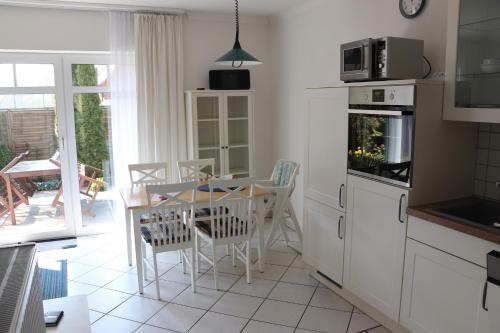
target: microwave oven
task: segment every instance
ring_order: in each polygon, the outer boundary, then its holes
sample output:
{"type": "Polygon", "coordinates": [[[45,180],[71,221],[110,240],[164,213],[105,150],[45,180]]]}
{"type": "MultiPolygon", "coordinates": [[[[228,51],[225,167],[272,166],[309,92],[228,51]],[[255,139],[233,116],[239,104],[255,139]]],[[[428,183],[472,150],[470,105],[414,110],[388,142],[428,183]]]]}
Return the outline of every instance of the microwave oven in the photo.
{"type": "Polygon", "coordinates": [[[415,79],[419,79],[423,77],[423,54],[424,44],[423,40],[410,39],[395,37],[383,37],[376,39],[370,38],[348,43],[342,44],[340,48],[340,56],[341,62],[340,75],[340,79],[345,82],[384,80],[415,79]]]}

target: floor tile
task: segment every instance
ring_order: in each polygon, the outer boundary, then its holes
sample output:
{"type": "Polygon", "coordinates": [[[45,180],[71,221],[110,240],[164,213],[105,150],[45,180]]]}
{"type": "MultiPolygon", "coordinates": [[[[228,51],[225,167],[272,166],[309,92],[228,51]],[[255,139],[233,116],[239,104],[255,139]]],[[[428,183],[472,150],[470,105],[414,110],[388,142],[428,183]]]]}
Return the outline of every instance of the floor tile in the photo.
{"type": "Polygon", "coordinates": [[[134,332],[136,333],[176,333],[176,332],[168,330],[161,328],[156,327],[144,324],[144,325],[139,328],[139,329],[134,332]]]}
{"type": "Polygon", "coordinates": [[[222,273],[224,273],[236,275],[240,276],[246,273],[245,265],[240,261],[238,259],[236,262],[236,267],[233,266],[232,261],[232,257],[224,257],[218,262],[217,263],[217,270],[222,273]]]}
{"type": "Polygon", "coordinates": [[[295,259],[291,265],[291,267],[299,268],[303,268],[303,269],[307,268],[307,265],[303,260],[301,255],[298,255],[295,259]]]}
{"type": "Polygon", "coordinates": [[[274,288],[268,297],[270,299],[278,300],[283,301],[307,305],[315,291],[315,287],[309,286],[301,285],[279,282],[274,288]]]}
{"type": "Polygon", "coordinates": [[[247,284],[245,276],[242,276],[233,286],[230,290],[232,292],[252,296],[260,297],[265,298],[270,293],[272,289],[276,284],[277,282],[272,280],[256,279],[257,278],[252,279],[252,284],[247,284]]]}
{"type": "Polygon", "coordinates": [[[267,323],[251,320],[242,332],[243,333],[294,333],[294,328],[279,325],[267,323]]]}
{"type": "MultiPolygon", "coordinates": [[[[175,264],[172,264],[159,261],[157,262],[158,268],[158,276],[162,276],[163,275],[169,271],[174,268],[175,264]]],[[[153,280],[155,275],[152,267],[148,267],[147,274],[148,279],[153,280]]],[[[135,274],[137,274],[137,267],[135,266],[128,272],[135,274]]],[[[151,265],[153,265],[153,261],[151,260],[150,259],[151,265]]],[[[191,271],[187,270],[187,274],[191,271]]],[[[189,276],[190,275],[186,274],[187,275],[189,276]]]]}
{"type": "Polygon", "coordinates": [[[378,326],[378,327],[368,330],[368,333],[392,333],[389,330],[382,326],[378,326]]]}
{"type": "MultiPolygon", "coordinates": [[[[190,284],[191,284],[191,278],[190,269],[186,269],[186,274],[182,273],[181,265],[180,264],[175,266],[162,275],[161,276],[162,279],[181,283],[190,284]]],[[[197,278],[201,277],[202,275],[203,274],[195,273],[197,278]]]]}
{"type": "Polygon", "coordinates": [[[89,309],[94,310],[100,312],[107,313],[119,305],[131,296],[128,294],[101,288],[92,294],[87,297],[89,309]]]}
{"type": "Polygon", "coordinates": [[[296,254],[273,251],[267,251],[266,256],[266,263],[284,266],[289,266],[294,260],[296,256],[296,254]]]}
{"type": "Polygon", "coordinates": [[[317,286],[318,285],[318,281],[309,275],[309,273],[307,270],[299,268],[290,267],[287,271],[283,276],[281,280],[283,282],[293,283],[313,286],[317,286]]]}
{"type": "MultiPolygon", "coordinates": [[[[224,291],[230,289],[235,283],[239,278],[239,276],[229,274],[221,273],[217,273],[218,286],[219,290],[223,290],[224,291]]],[[[196,282],[198,286],[208,288],[215,289],[214,276],[213,271],[209,271],[202,276],[196,282]]]]}
{"type": "Polygon", "coordinates": [[[115,257],[117,255],[99,251],[95,251],[88,254],[73,261],[76,262],[93,266],[100,266],[108,261],[109,261],[115,257]]]}
{"type": "Polygon", "coordinates": [[[312,307],[308,307],[303,316],[298,326],[300,328],[324,332],[331,333],[345,333],[347,329],[351,315],[351,313],[340,311],[318,308],[312,307]]]}
{"type": "Polygon", "coordinates": [[[293,332],[296,333],[317,333],[317,331],[315,331],[307,330],[298,328],[293,332]]]}
{"type": "Polygon", "coordinates": [[[321,288],[317,288],[317,289],[310,303],[311,306],[326,308],[351,312],[353,310],[353,306],[348,302],[344,299],[329,289],[321,288]]]}
{"type": "Polygon", "coordinates": [[[124,236],[124,239],[120,242],[113,242],[102,247],[99,247],[99,251],[117,255],[122,254],[126,254],[127,249],[126,244],[126,240],[124,236]]]}
{"type": "Polygon", "coordinates": [[[364,314],[353,313],[351,319],[347,333],[355,333],[360,332],[374,328],[380,325],[372,319],[366,315],[364,314]]]}
{"type": "Polygon", "coordinates": [[[186,332],[204,315],[206,311],[198,309],[183,306],[171,303],[162,309],[147,322],[149,324],[160,327],[180,332],[186,332]]]}
{"type": "Polygon", "coordinates": [[[215,313],[211,312],[207,312],[195,325],[189,332],[192,333],[240,333],[243,328],[248,320],[246,319],[230,316],[223,314],[215,313]]]}
{"type": "Polygon", "coordinates": [[[293,254],[297,254],[297,252],[293,249],[290,247],[286,245],[285,241],[281,240],[278,240],[274,242],[270,248],[270,250],[280,252],[288,253],[293,254]]]}
{"type": "MultiPolygon", "coordinates": [[[[115,290],[131,294],[135,294],[139,291],[137,278],[136,274],[129,273],[125,273],[120,276],[114,280],[104,286],[104,288],[115,290]]],[[[145,281],[144,284],[146,286],[150,284],[150,281],[145,281]]]]}
{"type": "Polygon", "coordinates": [[[112,315],[118,317],[141,322],[145,322],[155,314],[163,307],[167,304],[160,301],[137,296],[133,296],[121,304],[110,313],[112,315]]]}
{"type": "Polygon", "coordinates": [[[99,289],[99,287],[73,281],[69,281],[68,284],[67,296],[85,295],[89,295],[99,289]]]}
{"type": "Polygon", "coordinates": [[[219,299],[223,294],[223,292],[212,289],[198,287],[195,294],[193,293],[191,288],[185,289],[182,293],[172,300],[172,303],[198,308],[206,310],[210,309],[219,299]]]}
{"type": "Polygon", "coordinates": [[[264,300],[264,299],[256,297],[236,294],[228,292],[220,299],[217,302],[210,310],[216,312],[246,318],[251,318],[255,313],[264,300]]]}
{"type": "MultiPolygon", "coordinates": [[[[160,290],[160,294],[161,300],[170,301],[182,292],[186,288],[190,287],[190,285],[159,279],[160,290]]],[[[144,292],[143,296],[148,298],[157,299],[156,288],[156,283],[152,282],[144,288],[144,292]]]]}
{"type": "Polygon", "coordinates": [[[294,327],[298,324],[303,313],[307,306],[302,305],[283,302],[271,300],[266,300],[261,306],[257,312],[252,319],[265,322],[278,324],[287,326],[294,327]]]}
{"type": "Polygon", "coordinates": [[[102,287],[103,286],[114,280],[120,276],[125,273],[106,269],[99,267],[91,271],[82,275],[74,280],[74,281],[93,285],[102,287]]]}
{"type": "Polygon", "coordinates": [[[95,266],[92,266],[78,263],[74,262],[68,262],[67,268],[68,278],[70,280],[72,280],[96,268],[95,266]]]}
{"type": "Polygon", "coordinates": [[[87,311],[89,312],[90,323],[92,324],[93,323],[105,315],[104,313],[99,312],[91,310],[87,311]]]}
{"type": "Polygon", "coordinates": [[[269,264],[265,264],[264,267],[264,272],[260,272],[259,273],[258,268],[253,268],[252,271],[252,278],[267,279],[272,280],[276,280],[276,281],[280,280],[286,271],[288,267],[282,266],[269,264]]]}
{"type": "Polygon", "coordinates": [[[108,315],[106,315],[91,325],[91,329],[92,333],[104,333],[117,332],[124,333],[133,332],[142,324],[135,322],[120,318],[115,317],[108,315]]]}
{"type": "Polygon", "coordinates": [[[157,260],[163,262],[171,264],[176,265],[180,263],[178,251],[171,251],[167,252],[157,253],[157,260]]]}
{"type": "MultiPolygon", "coordinates": [[[[128,261],[128,257],[125,255],[120,255],[103,264],[101,267],[113,270],[115,270],[123,272],[127,272],[134,268],[132,267],[134,266],[129,266],[128,261]]],[[[135,265],[135,260],[133,262],[135,265]]]]}

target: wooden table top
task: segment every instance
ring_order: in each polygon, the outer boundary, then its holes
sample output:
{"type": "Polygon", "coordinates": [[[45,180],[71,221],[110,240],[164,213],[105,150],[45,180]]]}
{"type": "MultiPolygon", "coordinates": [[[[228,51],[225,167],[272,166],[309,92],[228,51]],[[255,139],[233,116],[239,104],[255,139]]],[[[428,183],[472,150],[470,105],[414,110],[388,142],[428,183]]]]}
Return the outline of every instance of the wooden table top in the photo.
{"type": "MultiPolygon", "coordinates": [[[[148,206],[146,190],[145,186],[141,185],[127,188],[123,188],[119,190],[127,209],[146,209],[148,206]]],[[[196,203],[208,203],[210,200],[210,193],[202,191],[197,191],[196,196],[196,203]]],[[[268,196],[270,192],[268,192],[263,189],[258,187],[254,187],[254,196],[259,197],[268,196]]],[[[180,198],[187,201],[191,199],[191,194],[188,192],[187,192],[179,197],[180,198]]],[[[220,197],[224,195],[224,192],[214,192],[215,197],[220,197]]],[[[248,188],[244,190],[243,189],[242,193],[249,194],[250,189],[248,188]]]]}
{"type": "Polygon", "coordinates": [[[4,173],[9,176],[15,178],[33,177],[44,176],[52,176],[60,174],[60,168],[56,165],[48,160],[33,160],[29,161],[22,161],[18,163],[4,173]]]}

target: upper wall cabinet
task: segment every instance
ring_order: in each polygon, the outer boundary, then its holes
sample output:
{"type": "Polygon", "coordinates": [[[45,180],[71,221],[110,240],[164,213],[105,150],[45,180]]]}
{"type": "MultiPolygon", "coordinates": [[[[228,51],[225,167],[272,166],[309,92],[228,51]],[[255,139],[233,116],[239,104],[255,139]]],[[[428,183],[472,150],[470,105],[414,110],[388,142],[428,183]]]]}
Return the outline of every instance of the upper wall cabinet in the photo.
{"type": "Polygon", "coordinates": [[[444,117],[447,120],[500,123],[500,0],[449,0],[447,43],[446,83],[444,117]]]}

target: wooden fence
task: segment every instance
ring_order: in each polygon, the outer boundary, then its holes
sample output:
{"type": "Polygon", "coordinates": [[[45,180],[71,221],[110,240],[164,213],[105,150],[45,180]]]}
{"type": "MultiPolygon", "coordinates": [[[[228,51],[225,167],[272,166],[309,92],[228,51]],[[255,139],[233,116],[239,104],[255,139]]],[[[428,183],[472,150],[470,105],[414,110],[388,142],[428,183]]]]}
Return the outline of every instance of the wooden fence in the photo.
{"type": "MultiPolygon", "coordinates": [[[[30,150],[28,158],[32,160],[39,159],[47,159],[51,157],[57,149],[57,138],[55,134],[55,109],[46,108],[44,109],[25,109],[12,111],[8,110],[4,111],[0,111],[0,143],[6,143],[11,150],[13,155],[16,156],[25,151],[30,150]]],[[[108,108],[104,108],[104,124],[107,136],[109,135],[110,113],[108,108]]]]}

